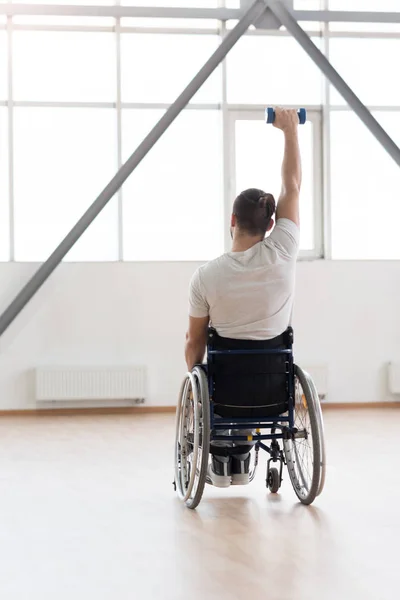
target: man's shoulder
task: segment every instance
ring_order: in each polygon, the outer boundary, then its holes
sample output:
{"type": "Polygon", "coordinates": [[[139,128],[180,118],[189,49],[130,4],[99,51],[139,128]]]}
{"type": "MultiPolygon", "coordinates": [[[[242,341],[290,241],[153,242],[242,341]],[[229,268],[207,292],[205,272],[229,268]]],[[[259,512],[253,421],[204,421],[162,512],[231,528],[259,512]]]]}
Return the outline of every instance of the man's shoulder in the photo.
{"type": "Polygon", "coordinates": [[[299,227],[292,221],[286,218],[281,218],[277,220],[276,225],[271,234],[271,235],[264,240],[264,247],[271,251],[271,250],[286,260],[296,258],[298,253],[300,234],[299,227]]]}
{"type": "Polygon", "coordinates": [[[226,262],[228,258],[226,253],[225,253],[205,263],[199,267],[196,271],[197,276],[204,281],[215,276],[223,266],[226,262]]]}
{"type": "Polygon", "coordinates": [[[209,261],[200,267],[204,269],[205,270],[211,270],[215,268],[216,267],[218,267],[225,262],[228,258],[228,255],[229,254],[225,253],[209,261]]]}

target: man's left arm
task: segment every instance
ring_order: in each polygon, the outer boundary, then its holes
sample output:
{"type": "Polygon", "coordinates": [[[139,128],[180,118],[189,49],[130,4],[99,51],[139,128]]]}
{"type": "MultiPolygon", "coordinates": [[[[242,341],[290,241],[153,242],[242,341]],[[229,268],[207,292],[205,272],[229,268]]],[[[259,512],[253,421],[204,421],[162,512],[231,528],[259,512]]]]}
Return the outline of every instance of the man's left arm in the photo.
{"type": "Polygon", "coordinates": [[[206,298],[206,294],[199,268],[194,274],[191,280],[189,290],[189,327],[186,335],[185,358],[189,371],[193,368],[195,364],[201,363],[204,357],[207,340],[207,335],[209,320],[209,306],[206,298]]]}
{"type": "Polygon", "coordinates": [[[191,371],[196,364],[202,363],[206,348],[209,317],[200,317],[200,318],[189,316],[189,327],[186,336],[185,357],[187,365],[189,371],[191,371]]]}

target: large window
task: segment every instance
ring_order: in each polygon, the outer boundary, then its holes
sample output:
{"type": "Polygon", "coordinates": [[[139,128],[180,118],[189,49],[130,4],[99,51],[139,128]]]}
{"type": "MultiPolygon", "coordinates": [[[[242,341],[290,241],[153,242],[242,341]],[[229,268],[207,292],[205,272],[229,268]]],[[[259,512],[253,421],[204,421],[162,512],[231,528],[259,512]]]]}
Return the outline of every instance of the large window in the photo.
{"type": "MultiPolygon", "coordinates": [[[[116,122],[113,112],[106,109],[66,108],[16,108],[14,119],[14,191],[15,205],[15,258],[22,261],[42,261],[49,255],[107,183],[116,170],[116,122]]],[[[118,260],[117,221],[117,199],[113,199],[70,252],[69,260],[118,260]]]]}
{"type": "MultiPolygon", "coordinates": [[[[215,50],[219,43],[219,38],[215,36],[204,35],[134,34],[125,33],[122,37],[122,102],[157,103],[172,103],[215,50]]],[[[201,88],[191,101],[197,103],[220,103],[222,94],[221,68],[219,68],[201,88]]]]}
{"type": "Polygon", "coordinates": [[[0,30],[0,101],[6,99],[7,95],[7,57],[8,59],[7,52],[7,40],[6,33],[0,30]]]}
{"type": "MultiPolygon", "coordinates": [[[[294,0],[293,4],[295,9],[302,10],[317,10],[323,7],[324,0],[294,0]]],[[[225,0],[227,8],[240,8],[241,0],[225,0]]]]}
{"type": "MultiPolygon", "coordinates": [[[[333,65],[362,101],[365,105],[378,106],[400,106],[400,87],[398,78],[394,74],[395,65],[400,54],[400,39],[376,39],[364,38],[360,39],[348,38],[333,38],[330,42],[330,59],[333,65]]],[[[336,90],[332,87],[331,98],[332,105],[346,103],[336,90]]]]}
{"type": "Polygon", "coordinates": [[[14,100],[35,101],[116,102],[116,79],[115,40],[112,33],[41,31],[15,31],[13,38],[14,85],[14,100]]]}
{"type": "Polygon", "coordinates": [[[7,112],[5,108],[0,107],[0,260],[3,261],[9,260],[9,201],[8,178],[8,137],[7,116],[7,112]]]}
{"type": "MultiPolygon", "coordinates": [[[[118,21],[96,17],[81,17],[71,16],[17,16],[12,21],[18,26],[9,33],[12,45],[13,119],[12,143],[14,182],[11,199],[6,185],[8,170],[6,158],[2,162],[3,209],[8,210],[10,198],[14,207],[12,257],[22,261],[42,261],[47,257],[88,207],[122,163],[135,149],[221,42],[217,21],[210,19],[198,26],[193,20],[175,20],[123,18],[118,21]]],[[[232,203],[234,190],[228,191],[230,173],[226,170],[229,139],[224,136],[224,117],[239,104],[251,105],[264,102],[267,95],[272,103],[303,104],[320,102],[321,77],[308,58],[296,51],[294,63],[290,58],[296,47],[288,36],[270,38],[264,35],[260,38],[249,37],[242,40],[227,61],[228,74],[224,79],[222,64],[193,98],[190,106],[181,114],[67,256],[67,260],[201,260],[213,258],[228,247],[223,243],[229,228],[227,205],[232,203]],[[270,55],[278,53],[293,77],[302,69],[307,94],[302,94],[297,84],[290,86],[278,77],[276,67],[269,65],[271,86],[267,86],[245,66],[250,63],[261,72],[270,62],[270,55]]],[[[304,247],[313,252],[315,218],[311,199],[305,211],[304,247]]],[[[158,6],[221,7],[220,0],[200,0],[194,2],[159,0],[158,6]]],[[[2,68],[0,58],[0,95],[7,96],[7,59],[2,68]]],[[[6,50],[7,33],[0,40],[6,50]]],[[[143,0],[142,6],[158,5],[143,0]]],[[[7,213],[3,220],[9,232],[7,213]]],[[[8,251],[8,237],[2,236],[8,251]]]]}
{"type": "Polygon", "coordinates": [[[124,0],[120,4],[141,6],[162,7],[189,7],[212,8],[217,8],[219,5],[219,0],[124,0]]]}
{"type": "MultiPolygon", "coordinates": [[[[400,213],[399,202],[400,170],[393,160],[352,111],[346,109],[346,103],[333,88],[330,95],[332,105],[330,135],[331,159],[331,221],[332,257],[339,259],[400,259],[400,247],[397,240],[396,225],[400,213]]],[[[396,57],[400,50],[400,40],[391,34],[372,37],[365,32],[378,27],[373,24],[363,24],[363,37],[347,37],[346,33],[330,39],[330,57],[333,64],[363,102],[370,107],[375,117],[399,146],[400,143],[400,88],[393,74],[396,68],[396,57]]],[[[371,1],[363,4],[362,10],[395,10],[394,3],[384,2],[377,4],[371,1]]],[[[359,10],[361,3],[349,2],[345,6],[337,0],[331,0],[331,8],[359,10]]]]}
{"type": "MultiPolygon", "coordinates": [[[[106,5],[113,4],[115,3],[108,0],[85,0],[84,3],[86,5],[106,5]]],[[[56,5],[58,4],[65,5],[65,0],[43,0],[40,4],[52,4],[56,5]]],[[[12,0],[16,3],[31,4],[38,4],[37,0],[12,0]]],[[[68,5],[81,5],[83,4],[82,0],[68,0],[68,5]]],[[[160,0],[155,0],[158,1],[160,0]]]]}
{"type": "MultiPolygon", "coordinates": [[[[217,69],[67,256],[67,260],[207,260],[228,249],[229,211],[239,187],[263,186],[278,194],[282,148],[280,133],[263,125],[262,110],[266,105],[306,106],[311,120],[301,131],[303,168],[301,257],[333,256],[338,259],[400,259],[396,235],[398,209],[399,169],[285,29],[262,31],[251,28],[217,69]],[[330,140],[327,135],[330,120],[330,140]]],[[[234,22],[223,24],[214,18],[198,19],[132,16],[74,15],[74,5],[112,5],[109,0],[71,0],[68,15],[20,15],[0,20],[0,260],[43,261],[50,254],[217,47],[234,22]]],[[[393,137],[400,144],[400,88],[396,76],[400,47],[399,24],[330,23],[328,28],[315,23],[300,23],[320,49],[327,48],[334,66],[393,137]]],[[[121,0],[118,4],[135,7],[240,8],[240,0],[121,0]]],[[[398,10],[398,0],[328,0],[331,10],[398,10]]],[[[294,8],[315,10],[326,7],[326,0],[294,0],[294,8]]],[[[65,4],[65,0],[43,0],[47,4],[65,4]]],[[[36,0],[20,0],[34,5],[36,0]]]]}
{"type": "MultiPolygon", "coordinates": [[[[293,38],[286,36],[244,36],[232,50],[227,59],[228,71],[228,102],[235,104],[263,104],[267,102],[271,104],[287,104],[296,106],[321,104],[322,96],[322,77],[320,72],[311,60],[293,38]]],[[[319,43],[318,39],[314,38],[314,43],[319,43]]]]}
{"type": "MultiPolygon", "coordinates": [[[[223,252],[223,192],[222,169],[222,137],[221,116],[218,111],[185,110],[177,119],[135,171],[123,188],[124,206],[123,216],[124,228],[124,257],[128,260],[198,260],[214,258],[223,252]]],[[[123,112],[123,141],[124,159],[135,149],[162,113],[158,111],[128,110],[123,112]]]]}
{"type": "Polygon", "coordinates": [[[7,49],[7,39],[5,31],[0,31],[0,261],[9,260],[9,211],[8,164],[8,126],[7,111],[5,106],[1,106],[1,102],[5,105],[5,101],[7,97],[7,64],[8,60],[7,49]]]}
{"type": "MultiPolygon", "coordinates": [[[[395,12],[399,10],[399,5],[398,0],[329,0],[329,9],[332,10],[366,11],[393,11],[395,12]]],[[[373,30],[373,24],[370,24],[371,30],[373,30]]]]}
{"type": "MultiPolygon", "coordinates": [[[[398,230],[400,219],[400,171],[396,164],[354,114],[349,111],[332,113],[331,120],[332,201],[332,248],[333,258],[342,259],[400,259],[400,248],[398,230]]],[[[400,109],[398,113],[374,113],[374,115],[393,137],[397,144],[400,144],[400,109]]]]}
{"type": "MultiPolygon", "coordinates": [[[[234,141],[234,150],[232,158],[232,185],[235,195],[250,187],[256,187],[273,194],[278,199],[281,187],[281,179],[280,175],[283,153],[283,137],[282,132],[270,126],[266,127],[262,112],[254,111],[240,111],[232,113],[231,126],[231,136],[234,141]]],[[[319,141],[321,133],[319,113],[310,111],[308,117],[309,121],[299,129],[299,137],[302,159],[303,176],[300,202],[301,234],[300,247],[304,256],[312,256],[321,252],[318,224],[320,220],[321,192],[321,175],[322,165],[319,141]]]]}

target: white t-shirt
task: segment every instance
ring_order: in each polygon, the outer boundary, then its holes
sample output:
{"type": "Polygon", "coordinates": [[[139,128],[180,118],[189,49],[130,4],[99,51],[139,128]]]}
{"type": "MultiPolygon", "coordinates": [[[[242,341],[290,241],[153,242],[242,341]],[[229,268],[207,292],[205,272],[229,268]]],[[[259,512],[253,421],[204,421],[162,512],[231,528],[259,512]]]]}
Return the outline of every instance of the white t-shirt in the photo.
{"type": "Polygon", "coordinates": [[[275,227],[270,236],[244,252],[229,252],[201,266],[192,277],[189,296],[189,315],[195,317],[210,317],[210,323],[222,337],[237,339],[245,339],[262,340],[271,339],[283,333],[290,324],[295,284],[295,268],[299,245],[299,229],[295,223],[288,219],[278,219],[275,227]]]}

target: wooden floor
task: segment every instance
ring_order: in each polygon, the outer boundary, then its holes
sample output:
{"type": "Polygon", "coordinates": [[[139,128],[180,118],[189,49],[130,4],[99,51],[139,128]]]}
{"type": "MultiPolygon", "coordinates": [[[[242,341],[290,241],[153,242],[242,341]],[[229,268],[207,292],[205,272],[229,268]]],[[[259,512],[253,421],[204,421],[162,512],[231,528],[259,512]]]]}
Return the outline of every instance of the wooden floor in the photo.
{"type": "Polygon", "coordinates": [[[310,508],[298,504],[286,475],[280,495],[266,494],[263,468],[251,486],[219,490],[207,487],[199,510],[191,512],[179,503],[172,489],[173,415],[17,418],[0,418],[0,596],[2,600],[246,600],[380,600],[399,598],[400,579],[400,474],[398,457],[400,410],[329,411],[325,415],[329,460],[326,491],[310,508]]]}

